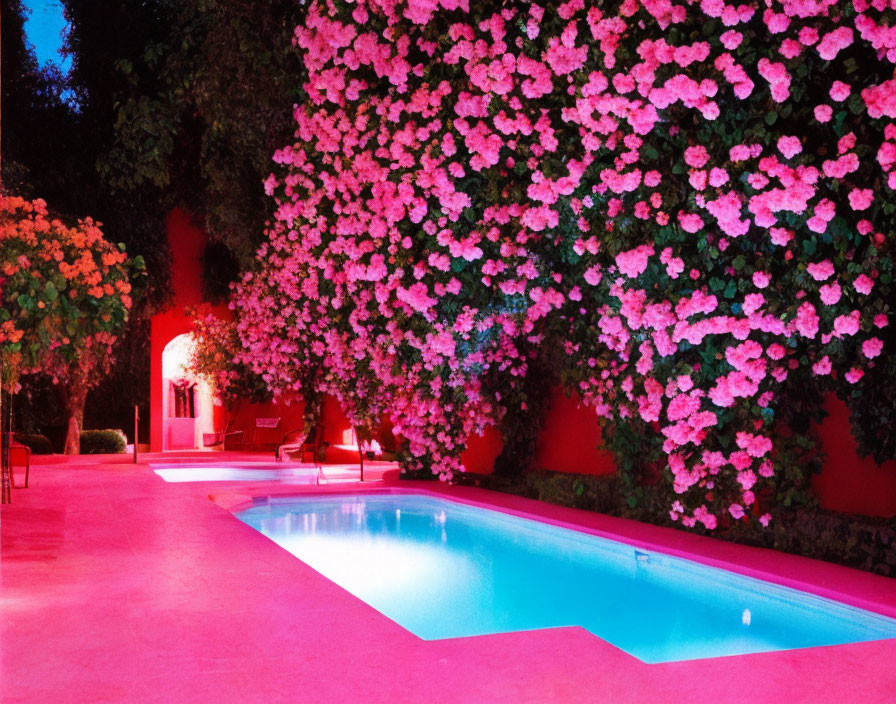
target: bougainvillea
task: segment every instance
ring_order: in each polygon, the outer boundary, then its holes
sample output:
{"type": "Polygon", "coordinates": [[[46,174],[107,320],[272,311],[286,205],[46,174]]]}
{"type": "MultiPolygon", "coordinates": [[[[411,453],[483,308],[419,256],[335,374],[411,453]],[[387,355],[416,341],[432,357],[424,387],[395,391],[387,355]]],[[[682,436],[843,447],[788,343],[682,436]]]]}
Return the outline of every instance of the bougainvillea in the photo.
{"type": "Polygon", "coordinates": [[[270,393],[262,378],[235,360],[241,349],[235,321],[218,316],[207,306],[187,311],[193,322],[193,343],[187,369],[190,377],[201,377],[209,384],[218,400],[231,409],[238,400],[245,399],[260,402],[268,399],[270,393]]]}
{"type": "Polygon", "coordinates": [[[45,201],[0,196],[0,353],[5,383],[14,385],[21,374],[42,373],[65,385],[69,419],[66,452],[77,453],[87,391],[99,381],[113,358],[114,344],[125,326],[132,304],[132,276],[142,270],[142,258],[129,260],[122,246],[116,246],[104,240],[99,224],[86,217],[73,228],[50,216],[45,201]]]}
{"type": "Polygon", "coordinates": [[[304,56],[306,103],[295,108],[296,140],[274,155],[282,169],[265,184],[278,206],[258,266],[236,290],[243,356],[275,388],[290,388],[311,372],[319,387],[333,392],[358,416],[389,413],[414,455],[450,479],[468,437],[523,400],[518,392],[532,355],[545,346],[563,351],[563,378],[606,420],[636,418],[653,429],[675,494],[672,518],[707,528],[754,514],[757,488],[776,471],[772,429],[782,383],[789,378],[830,385],[855,383],[883,352],[880,331],[888,322],[896,158],[896,9],[889,2],[810,0],[733,4],[720,1],[629,0],[602,6],[583,3],[474,3],[464,0],[316,2],[295,35],[304,56]]]}

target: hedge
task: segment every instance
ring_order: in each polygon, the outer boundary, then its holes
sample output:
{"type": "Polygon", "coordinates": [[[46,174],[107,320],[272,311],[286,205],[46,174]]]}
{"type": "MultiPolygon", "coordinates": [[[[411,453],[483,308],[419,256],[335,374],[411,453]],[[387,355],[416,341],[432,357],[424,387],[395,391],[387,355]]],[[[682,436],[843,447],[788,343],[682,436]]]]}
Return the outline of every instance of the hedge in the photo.
{"type": "MultiPolygon", "coordinates": [[[[754,522],[737,522],[712,532],[712,536],[733,542],[772,549],[844,565],[887,576],[896,577],[896,517],[885,519],[838,513],[810,507],[802,507],[778,511],[764,530],[754,522]]],[[[617,476],[594,476],[545,471],[533,471],[514,478],[469,474],[462,476],[462,482],[552,503],[679,529],[682,524],[671,520],[663,509],[669,503],[663,485],[643,486],[639,502],[633,508],[626,501],[617,476]]]]}
{"type": "Polygon", "coordinates": [[[127,438],[121,430],[115,429],[107,429],[103,430],[91,430],[83,431],[80,436],[81,448],[81,454],[113,454],[124,453],[127,445],[127,438]]]}

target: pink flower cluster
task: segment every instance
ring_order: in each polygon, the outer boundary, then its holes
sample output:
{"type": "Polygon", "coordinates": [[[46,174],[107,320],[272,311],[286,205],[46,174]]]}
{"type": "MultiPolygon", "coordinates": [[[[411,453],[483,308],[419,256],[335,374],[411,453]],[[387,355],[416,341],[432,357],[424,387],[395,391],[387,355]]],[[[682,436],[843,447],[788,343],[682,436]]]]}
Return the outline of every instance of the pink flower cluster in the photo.
{"type": "Polygon", "coordinates": [[[304,58],[309,103],[295,107],[296,139],[274,155],[279,171],[264,184],[277,209],[255,271],[245,276],[233,295],[243,349],[239,357],[277,391],[311,385],[335,394],[358,425],[371,426],[386,414],[406,441],[412,467],[428,466],[445,479],[464,469],[459,458],[468,438],[526,401],[523,382],[540,350],[563,349],[563,377],[601,417],[650,427],[667,456],[667,475],[678,497],[670,516],[707,529],[754,512],[757,484],[774,473],[773,418],[779,385],[794,372],[857,383],[865,363],[883,353],[882,341],[867,332],[887,290],[877,269],[885,228],[872,224],[883,197],[877,182],[896,187],[896,125],[896,84],[843,70],[853,51],[871,51],[882,63],[894,48],[893,34],[877,8],[856,0],[854,20],[828,0],[787,0],[778,6],[732,5],[716,0],[678,5],[662,0],[621,3],[617,13],[577,0],[549,9],[540,4],[469,7],[463,0],[357,1],[348,6],[313,0],[294,39],[304,58]],[[755,118],[740,144],[710,127],[735,119],[743,105],[755,118]],[[819,87],[834,106],[802,104],[819,87]],[[802,61],[822,74],[805,77],[802,61]],[[719,35],[696,31],[715,25],[719,35]]]}

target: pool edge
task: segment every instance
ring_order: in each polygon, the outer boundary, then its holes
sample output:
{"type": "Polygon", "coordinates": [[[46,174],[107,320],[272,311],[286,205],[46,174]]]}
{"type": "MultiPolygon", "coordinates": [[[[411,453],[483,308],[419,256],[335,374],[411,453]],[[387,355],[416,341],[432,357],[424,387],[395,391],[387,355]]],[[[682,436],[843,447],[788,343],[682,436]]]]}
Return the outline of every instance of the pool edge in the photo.
{"type": "Polygon", "coordinates": [[[261,487],[247,487],[241,490],[209,494],[207,498],[232,514],[270,500],[332,495],[423,495],[503,513],[603,538],[631,546],[678,558],[804,592],[891,618],[896,618],[896,580],[848,567],[769,549],[738,544],[608,515],[562,506],[479,488],[404,481],[405,486],[380,482],[363,485],[310,486],[297,492],[295,487],[283,487],[284,491],[271,491],[261,487]],[[813,572],[809,579],[791,573],[800,570],[813,572]],[[868,594],[873,583],[880,587],[881,595],[868,594]],[[737,553],[736,559],[731,555],[717,553],[737,553]],[[828,583],[832,578],[837,584],[828,583]]]}

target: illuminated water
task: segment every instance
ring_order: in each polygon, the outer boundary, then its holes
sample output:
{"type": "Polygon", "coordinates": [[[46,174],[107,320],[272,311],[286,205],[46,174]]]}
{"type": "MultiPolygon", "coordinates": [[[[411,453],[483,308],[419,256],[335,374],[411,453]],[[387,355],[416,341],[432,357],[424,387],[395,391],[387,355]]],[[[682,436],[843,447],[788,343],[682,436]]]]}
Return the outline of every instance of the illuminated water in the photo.
{"type": "Polygon", "coordinates": [[[428,497],[407,495],[292,498],[250,508],[235,515],[324,575],[416,635],[427,640],[564,626],[582,627],[645,662],[653,663],[866,641],[896,637],[896,620],[793,590],[677,558],[639,550],[617,542],[505,514],[428,497]]]}
{"type": "Polygon", "coordinates": [[[253,482],[315,483],[318,473],[317,467],[267,467],[249,468],[242,466],[225,466],[210,463],[192,466],[160,467],[153,471],[168,483],[222,481],[253,482]]]}

